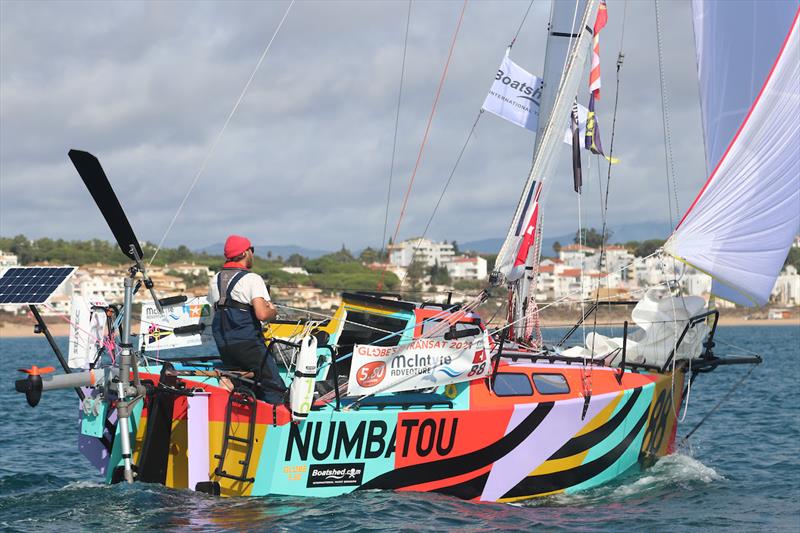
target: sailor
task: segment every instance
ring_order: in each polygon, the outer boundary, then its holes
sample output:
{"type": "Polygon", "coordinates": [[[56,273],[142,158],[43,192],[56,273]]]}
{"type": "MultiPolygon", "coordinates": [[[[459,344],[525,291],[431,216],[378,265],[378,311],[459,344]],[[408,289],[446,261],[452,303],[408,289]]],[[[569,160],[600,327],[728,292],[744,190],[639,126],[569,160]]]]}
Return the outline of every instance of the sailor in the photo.
{"type": "Polygon", "coordinates": [[[214,276],[209,285],[209,301],[215,305],[215,312],[212,325],[213,335],[224,364],[230,367],[254,372],[255,381],[261,384],[255,391],[258,398],[273,404],[280,404],[283,400],[286,388],[279,375],[276,361],[269,355],[262,332],[262,322],[274,319],[278,312],[272,303],[263,279],[257,274],[250,271],[253,265],[254,249],[249,239],[235,234],[227,238],[224,248],[225,262],[221,271],[214,276]]]}

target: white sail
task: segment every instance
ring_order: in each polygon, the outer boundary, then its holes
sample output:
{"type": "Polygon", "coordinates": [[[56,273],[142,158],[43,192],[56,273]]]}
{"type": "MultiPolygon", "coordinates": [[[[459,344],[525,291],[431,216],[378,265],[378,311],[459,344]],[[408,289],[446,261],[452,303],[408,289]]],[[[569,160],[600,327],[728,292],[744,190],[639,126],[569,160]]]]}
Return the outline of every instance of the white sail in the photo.
{"type": "MultiPolygon", "coordinates": [[[[561,147],[564,128],[568,123],[571,110],[584,70],[591,42],[591,34],[590,25],[596,13],[598,0],[588,0],[584,11],[579,21],[576,19],[575,29],[578,37],[573,40],[573,46],[560,80],[551,112],[545,126],[538,136],[536,155],[519,203],[505,240],[497,258],[495,270],[499,272],[509,281],[513,281],[521,277],[522,269],[514,269],[514,265],[520,245],[524,237],[524,222],[529,221],[538,203],[533,200],[536,183],[542,184],[555,170],[557,152],[562,152],[561,147]]],[[[542,104],[544,110],[547,91],[544,92],[542,104]]],[[[544,79],[546,86],[549,80],[544,79]]]]}
{"type": "Polygon", "coordinates": [[[785,40],[798,7],[798,0],[738,0],[734,3],[709,0],[693,0],[692,4],[700,98],[706,153],[706,176],[711,175],[740,127],[763,85],[785,40]]]}
{"type": "Polygon", "coordinates": [[[800,231],[800,37],[798,27],[798,10],[794,17],[790,30],[760,92],[699,195],[665,245],[666,252],[711,275],[714,280],[712,291],[717,296],[744,305],[763,305],[767,302],[794,236],[800,231]]]}

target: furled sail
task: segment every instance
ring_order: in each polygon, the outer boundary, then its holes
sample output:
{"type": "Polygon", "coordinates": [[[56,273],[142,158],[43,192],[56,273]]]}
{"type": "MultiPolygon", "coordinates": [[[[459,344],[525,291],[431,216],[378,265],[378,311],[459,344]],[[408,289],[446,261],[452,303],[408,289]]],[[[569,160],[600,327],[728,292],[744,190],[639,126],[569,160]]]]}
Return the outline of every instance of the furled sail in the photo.
{"type": "Polygon", "coordinates": [[[800,231],[800,72],[800,35],[797,2],[784,2],[777,7],[769,3],[753,2],[757,15],[745,15],[748,3],[696,3],[694,8],[708,165],[713,168],[704,187],[665,245],[668,253],[709,274],[714,279],[712,291],[717,296],[744,305],[763,305],[767,302],[794,236],[800,231]],[[764,70],[764,83],[751,82],[759,88],[748,104],[741,104],[747,99],[746,90],[736,92],[735,87],[751,81],[741,73],[734,74],[741,66],[735,57],[726,57],[728,44],[741,41],[758,50],[771,40],[764,36],[783,27],[788,31],[771,58],[760,56],[753,61],[768,66],[749,70],[753,78],[764,70]],[[737,113],[743,118],[734,132],[727,121],[737,113]],[[787,17],[779,7],[792,6],[792,14],[787,17]],[[763,42],[751,36],[755,30],[763,34],[763,42]],[[727,32],[740,32],[726,38],[721,35],[727,32]],[[760,10],[763,3],[771,9],[760,10]],[[772,17],[771,26],[765,19],[772,17]]]}
{"type": "MultiPolygon", "coordinates": [[[[542,111],[547,109],[549,93],[553,95],[552,110],[544,126],[540,120],[540,131],[537,135],[537,148],[533,164],[507,235],[497,258],[495,270],[503,275],[506,280],[513,281],[521,277],[523,270],[515,267],[515,263],[519,264],[518,257],[520,248],[524,243],[526,224],[530,220],[538,204],[539,189],[544,181],[555,171],[557,153],[563,153],[561,147],[564,129],[569,123],[570,114],[587,59],[591,41],[590,25],[596,13],[598,0],[588,0],[582,15],[569,13],[572,17],[567,28],[575,28],[575,35],[568,29],[566,33],[557,28],[551,29],[551,35],[561,39],[565,43],[572,43],[571,52],[564,67],[557,65],[546,65],[545,84],[542,100],[542,111]],[[554,69],[563,70],[557,91],[548,93],[550,80],[554,79],[550,71],[554,69]]],[[[569,3],[556,3],[563,8],[569,3]]],[[[552,44],[548,40],[548,56],[552,44]]]]}

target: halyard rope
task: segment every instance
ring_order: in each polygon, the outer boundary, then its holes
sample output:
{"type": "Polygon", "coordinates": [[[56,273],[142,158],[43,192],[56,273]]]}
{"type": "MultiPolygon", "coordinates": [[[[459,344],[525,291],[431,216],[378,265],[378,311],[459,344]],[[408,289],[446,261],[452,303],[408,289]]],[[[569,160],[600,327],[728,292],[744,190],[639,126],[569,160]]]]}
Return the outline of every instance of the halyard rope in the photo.
{"type": "Polygon", "coordinates": [[[157,246],[149,262],[151,265],[167,237],[189,197],[199,180],[206,167],[209,160],[236,112],[254,78],[269,50],[285,21],[296,0],[291,0],[282,18],[258,60],[251,74],[223,125],[205,156],[189,188],[185,194],[167,228],[157,246]]]}
{"type": "MultiPolygon", "coordinates": [[[[424,133],[422,141],[419,148],[415,164],[410,177],[408,186],[405,193],[401,209],[392,240],[393,244],[397,239],[413,185],[425,148],[432,123],[444,83],[447,77],[449,66],[457,40],[467,4],[467,0],[464,0],[450,46],[445,64],[440,79],[424,133]]],[[[382,282],[386,271],[382,270],[380,286],[382,286],[382,282]]]]}
{"type": "Polygon", "coordinates": [[[381,251],[386,250],[386,236],[388,225],[389,208],[390,208],[393,173],[397,148],[397,138],[404,80],[405,68],[410,20],[412,1],[408,0],[408,7],[404,43],[403,54],[401,66],[401,73],[398,94],[395,120],[392,153],[389,174],[385,215],[383,233],[379,249],[381,251]]]}

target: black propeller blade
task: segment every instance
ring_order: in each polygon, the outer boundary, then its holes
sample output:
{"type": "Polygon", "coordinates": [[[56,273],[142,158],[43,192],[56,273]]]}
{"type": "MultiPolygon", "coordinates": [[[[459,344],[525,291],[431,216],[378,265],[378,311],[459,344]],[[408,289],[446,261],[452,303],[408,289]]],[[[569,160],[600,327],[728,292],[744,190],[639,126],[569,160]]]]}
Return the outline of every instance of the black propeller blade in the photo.
{"type": "Polygon", "coordinates": [[[67,153],[105,219],[120,247],[124,254],[133,260],[137,260],[132,250],[133,249],[140,260],[143,256],[140,245],[98,159],[93,155],[84,151],[72,149],[67,153]]]}

